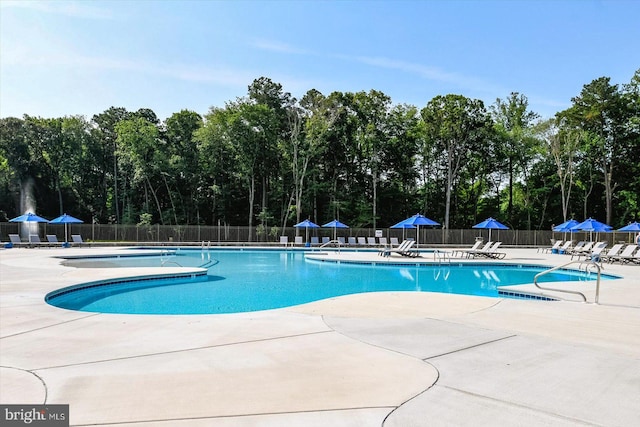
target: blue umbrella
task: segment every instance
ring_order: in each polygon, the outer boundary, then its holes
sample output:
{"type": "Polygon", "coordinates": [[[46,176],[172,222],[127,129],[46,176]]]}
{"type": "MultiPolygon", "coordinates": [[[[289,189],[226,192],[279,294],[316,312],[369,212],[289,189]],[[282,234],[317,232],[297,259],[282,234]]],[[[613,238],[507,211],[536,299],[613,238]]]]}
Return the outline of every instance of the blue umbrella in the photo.
{"type": "MultiPolygon", "coordinates": [[[[9,220],[9,222],[30,223],[45,223],[49,222],[48,220],[35,214],[29,212],[19,216],[15,218],[9,220]]],[[[28,233],[30,234],[33,232],[30,226],[28,233]]],[[[36,224],[34,231],[38,232],[36,224]]],[[[23,228],[24,230],[24,225],[23,228]]]]}
{"type": "MultiPolygon", "coordinates": [[[[411,217],[404,220],[395,225],[399,225],[401,224],[414,226],[417,228],[416,235],[416,245],[418,245],[419,227],[422,226],[435,226],[440,224],[418,213],[411,217]]],[[[408,227],[395,227],[395,226],[391,228],[410,228],[408,227]]]]}
{"type": "Polygon", "coordinates": [[[629,232],[630,241],[631,239],[631,234],[635,232],[640,232],[640,223],[636,222],[633,222],[619,229],[618,230],[618,231],[629,232]]]}
{"type": "Polygon", "coordinates": [[[68,224],[78,223],[82,223],[85,222],[81,220],[69,215],[65,213],[65,214],[62,215],[50,221],[51,224],[64,224],[65,226],[65,242],[68,242],[68,232],[67,228],[68,224]]]}
{"type": "Polygon", "coordinates": [[[588,219],[578,224],[571,228],[572,231],[590,231],[590,238],[592,241],[592,234],[595,230],[595,232],[607,232],[613,229],[613,227],[596,220],[592,218],[588,218],[588,219]]]}
{"type": "Polygon", "coordinates": [[[305,228],[306,230],[306,241],[308,241],[308,229],[311,228],[319,228],[319,226],[308,219],[305,219],[305,220],[299,223],[294,225],[294,227],[299,228],[305,228]]]}
{"type": "Polygon", "coordinates": [[[555,232],[561,232],[565,235],[563,235],[563,240],[566,240],[566,233],[569,232],[575,232],[578,230],[573,230],[572,228],[580,223],[574,219],[569,219],[571,220],[566,221],[559,225],[554,227],[553,230],[555,232]]]}
{"type": "Polygon", "coordinates": [[[640,223],[636,222],[635,222],[628,224],[628,225],[618,229],[617,231],[636,232],[640,232],[640,223]]]}
{"type": "Polygon", "coordinates": [[[334,230],[334,240],[338,239],[337,238],[337,228],[349,228],[347,225],[341,222],[336,219],[333,220],[321,226],[327,228],[333,228],[334,230]]]}
{"type": "Polygon", "coordinates": [[[407,219],[401,222],[416,226],[433,226],[440,225],[439,223],[432,220],[418,213],[407,219]]]}
{"type": "Polygon", "coordinates": [[[417,227],[413,225],[405,222],[407,220],[404,220],[390,227],[391,228],[399,228],[403,229],[403,241],[405,238],[405,229],[414,229],[417,227]]]}
{"type": "Polygon", "coordinates": [[[9,222],[22,222],[20,223],[29,222],[34,222],[38,223],[42,222],[46,223],[50,221],[46,219],[30,212],[27,213],[22,215],[15,218],[9,220],[9,222]]]}
{"type": "Polygon", "coordinates": [[[565,232],[574,231],[570,229],[579,224],[579,222],[574,219],[569,219],[571,220],[566,221],[563,223],[554,227],[552,231],[559,232],[565,232]]]}
{"type": "Polygon", "coordinates": [[[592,218],[588,218],[588,219],[572,227],[572,230],[583,231],[611,230],[614,228],[592,218]]]}
{"type": "Polygon", "coordinates": [[[489,231],[489,241],[491,241],[491,230],[494,229],[500,229],[505,230],[510,228],[490,217],[484,221],[473,226],[472,227],[472,228],[481,229],[488,229],[489,231]]]}

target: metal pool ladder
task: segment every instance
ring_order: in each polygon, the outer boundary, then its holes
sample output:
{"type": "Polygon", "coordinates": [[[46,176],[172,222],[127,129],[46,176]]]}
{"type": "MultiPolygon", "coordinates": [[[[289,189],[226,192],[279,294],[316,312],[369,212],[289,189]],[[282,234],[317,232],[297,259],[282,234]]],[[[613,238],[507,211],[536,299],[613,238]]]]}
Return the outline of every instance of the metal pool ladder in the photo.
{"type": "Polygon", "coordinates": [[[595,300],[594,303],[598,305],[601,274],[602,267],[601,264],[593,260],[574,260],[560,266],[557,266],[539,273],[534,276],[534,284],[538,289],[557,292],[561,292],[573,294],[581,296],[584,302],[588,302],[586,296],[581,292],[569,290],[545,287],[539,285],[538,282],[539,277],[545,275],[573,264],[580,264],[579,271],[584,265],[584,271],[590,273],[594,266],[597,270],[597,276],[595,300]]]}

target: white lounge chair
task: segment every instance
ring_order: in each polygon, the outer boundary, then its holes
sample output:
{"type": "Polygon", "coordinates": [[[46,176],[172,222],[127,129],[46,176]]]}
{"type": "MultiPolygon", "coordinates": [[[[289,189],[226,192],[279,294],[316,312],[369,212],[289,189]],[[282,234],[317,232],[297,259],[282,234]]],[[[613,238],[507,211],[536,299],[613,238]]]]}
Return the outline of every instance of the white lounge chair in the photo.
{"type": "Polygon", "coordinates": [[[638,246],[634,244],[628,244],[623,250],[620,254],[612,257],[607,257],[608,261],[612,263],[617,262],[625,263],[631,261],[633,261],[634,257],[633,255],[636,250],[638,246]]]}
{"type": "Polygon", "coordinates": [[[376,238],[374,237],[367,237],[367,245],[372,246],[376,246],[376,238]]]}
{"type": "Polygon", "coordinates": [[[315,246],[319,245],[319,238],[316,236],[312,236],[310,242],[311,246],[315,246]]]}
{"type": "Polygon", "coordinates": [[[70,237],[72,237],[72,242],[76,244],[85,244],[81,235],[77,234],[74,234],[70,237]]]}
{"type": "Polygon", "coordinates": [[[399,241],[397,237],[390,237],[389,242],[391,246],[397,246],[399,245],[399,241]]]}
{"type": "Polygon", "coordinates": [[[280,236],[280,244],[287,246],[288,244],[288,236],[280,236]]]}
{"type": "Polygon", "coordinates": [[[478,250],[481,244],[483,243],[482,240],[477,240],[471,248],[467,249],[458,249],[454,250],[451,252],[452,256],[463,255],[464,255],[466,251],[474,251],[478,250]]]}
{"type": "Polygon", "coordinates": [[[573,242],[572,240],[568,240],[570,241],[566,241],[558,250],[558,253],[563,254],[564,254],[569,250],[571,249],[573,242]]]}
{"type": "Polygon", "coordinates": [[[474,251],[468,254],[473,257],[480,256],[488,258],[498,259],[502,259],[506,256],[506,252],[497,252],[497,250],[501,245],[502,242],[499,241],[492,244],[487,250],[483,250],[474,251]]]}
{"type": "Polygon", "coordinates": [[[30,234],[29,237],[29,246],[32,247],[45,247],[50,246],[52,245],[47,242],[43,242],[38,234],[30,234]]]}
{"type": "Polygon", "coordinates": [[[491,241],[487,241],[482,248],[465,250],[460,251],[462,254],[468,258],[480,252],[485,252],[489,250],[493,244],[493,242],[491,241]]]}
{"type": "Polygon", "coordinates": [[[8,234],[10,241],[10,243],[14,246],[25,246],[29,244],[27,243],[22,241],[19,235],[20,234],[8,234]]]}
{"type": "Polygon", "coordinates": [[[367,242],[365,237],[357,237],[357,244],[362,246],[366,246],[367,242]]]}
{"type": "Polygon", "coordinates": [[[601,260],[601,255],[604,250],[607,246],[607,242],[599,242],[594,245],[593,250],[587,251],[583,251],[580,253],[572,254],[571,259],[575,256],[579,258],[584,256],[586,260],[586,258],[590,258],[593,260],[601,260]]]}
{"type": "Polygon", "coordinates": [[[68,243],[62,242],[59,241],[56,235],[52,235],[48,234],[46,235],[47,241],[47,245],[56,247],[54,246],[69,247],[68,243]]]}
{"type": "Polygon", "coordinates": [[[573,255],[572,256],[581,254],[590,251],[594,245],[594,242],[580,242],[572,249],[566,250],[565,254],[573,255]]]}
{"type": "Polygon", "coordinates": [[[558,240],[550,247],[539,248],[538,251],[538,252],[545,253],[549,253],[554,251],[555,250],[559,250],[563,243],[563,241],[559,240],[558,240]]]}
{"type": "Polygon", "coordinates": [[[607,252],[603,254],[602,253],[600,257],[602,261],[608,261],[608,257],[613,257],[619,255],[622,249],[625,245],[623,244],[616,244],[610,248],[607,252]]]}
{"type": "Polygon", "coordinates": [[[402,256],[415,257],[419,255],[419,252],[413,249],[414,243],[415,245],[415,240],[404,240],[397,248],[393,249],[387,248],[389,249],[383,249],[379,251],[379,255],[383,256],[388,257],[393,253],[397,253],[402,256]]]}
{"type": "Polygon", "coordinates": [[[356,237],[348,237],[348,245],[355,246],[357,244],[356,237]]]}
{"type": "Polygon", "coordinates": [[[295,236],[295,240],[294,241],[295,245],[302,245],[304,244],[302,236],[295,236]]]}

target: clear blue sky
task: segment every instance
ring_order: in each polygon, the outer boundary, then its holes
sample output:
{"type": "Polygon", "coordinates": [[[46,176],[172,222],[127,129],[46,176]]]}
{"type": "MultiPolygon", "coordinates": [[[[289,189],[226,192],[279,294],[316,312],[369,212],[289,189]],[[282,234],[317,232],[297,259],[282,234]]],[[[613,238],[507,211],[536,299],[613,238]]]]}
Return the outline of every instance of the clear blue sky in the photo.
{"type": "Polygon", "coordinates": [[[161,120],[185,108],[204,115],[211,106],[224,106],[224,102],[247,94],[247,86],[257,77],[268,76],[299,99],[312,87],[327,95],[333,91],[379,90],[389,95],[394,103],[407,103],[422,107],[435,96],[453,93],[484,100],[486,106],[516,90],[529,98],[531,109],[546,118],[570,106],[571,98],[578,95],[583,85],[601,76],[609,76],[615,84],[627,84],[640,64],[640,1],[425,1],[24,1],[0,0],[0,117],[30,115],[52,117],[80,114],[90,117],[112,106],[134,110],[151,107],[161,120]]]}

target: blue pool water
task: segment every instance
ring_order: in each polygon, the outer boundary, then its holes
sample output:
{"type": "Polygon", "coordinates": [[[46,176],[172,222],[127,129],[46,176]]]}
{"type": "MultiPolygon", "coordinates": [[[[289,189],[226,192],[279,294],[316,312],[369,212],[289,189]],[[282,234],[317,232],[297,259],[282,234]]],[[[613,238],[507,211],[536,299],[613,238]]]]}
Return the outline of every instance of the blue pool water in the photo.
{"type": "MultiPolygon", "coordinates": [[[[248,250],[212,250],[207,252],[195,251],[180,251],[175,256],[80,260],[74,265],[125,267],[160,266],[206,266],[209,273],[201,279],[189,280],[134,281],[90,286],[80,286],[47,295],[47,302],[57,307],[91,312],[147,314],[204,314],[245,312],[286,307],[348,294],[385,291],[426,291],[498,297],[498,286],[532,283],[534,275],[546,269],[541,267],[486,264],[464,265],[369,265],[311,261],[304,259],[304,253],[296,251],[248,250]]],[[[575,271],[563,270],[543,276],[544,281],[563,281],[592,280],[596,277],[575,271]]]]}

